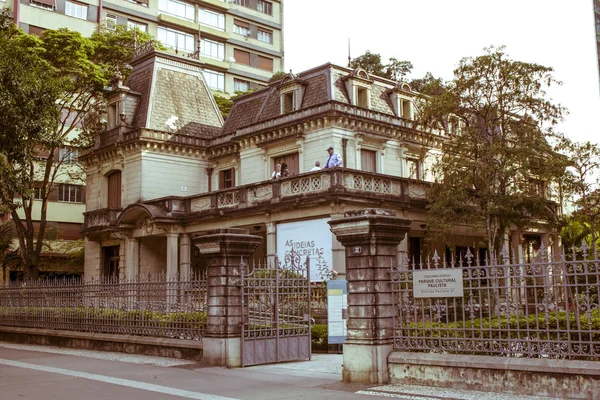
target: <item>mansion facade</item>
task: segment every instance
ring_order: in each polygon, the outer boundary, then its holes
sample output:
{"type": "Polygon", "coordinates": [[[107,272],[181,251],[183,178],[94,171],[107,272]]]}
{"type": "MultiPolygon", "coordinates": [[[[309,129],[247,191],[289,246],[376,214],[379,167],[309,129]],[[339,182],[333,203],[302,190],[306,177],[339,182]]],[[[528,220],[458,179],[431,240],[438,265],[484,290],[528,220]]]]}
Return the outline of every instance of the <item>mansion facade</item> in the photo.
{"type": "MultiPolygon", "coordinates": [[[[94,148],[83,157],[87,178],[85,224],[85,277],[107,275],[123,277],[201,273],[205,267],[203,257],[193,243],[208,230],[220,228],[245,228],[264,239],[253,256],[259,259],[281,259],[292,250],[302,257],[310,256],[322,270],[334,269],[342,279],[345,273],[344,248],[330,231],[327,221],[354,209],[383,208],[394,210],[398,217],[412,221],[410,231],[398,248],[398,255],[417,261],[435,250],[450,257],[469,247],[485,253],[478,245],[482,235],[466,226],[457,226],[454,233],[456,246],[449,248],[444,244],[426,248],[423,238],[427,229],[426,191],[433,179],[429,170],[446,139],[444,132],[427,132],[417,129],[414,121],[416,94],[408,84],[368,75],[364,70],[326,64],[298,74],[289,73],[282,79],[235,100],[227,121],[223,120],[202,73],[202,65],[196,59],[150,50],[131,61],[132,71],[126,84],[116,79],[108,95],[108,128],[97,137],[94,148]],[[328,157],[327,150],[331,145],[344,161],[341,167],[311,171],[317,160],[324,167],[328,157]],[[271,178],[276,164],[286,164],[290,175],[275,179],[271,178]]],[[[516,257],[525,258],[533,246],[542,244],[551,248],[558,245],[550,228],[540,224],[525,231],[514,229],[506,237],[516,257]]],[[[320,279],[317,268],[313,267],[313,280],[320,279]]]]}

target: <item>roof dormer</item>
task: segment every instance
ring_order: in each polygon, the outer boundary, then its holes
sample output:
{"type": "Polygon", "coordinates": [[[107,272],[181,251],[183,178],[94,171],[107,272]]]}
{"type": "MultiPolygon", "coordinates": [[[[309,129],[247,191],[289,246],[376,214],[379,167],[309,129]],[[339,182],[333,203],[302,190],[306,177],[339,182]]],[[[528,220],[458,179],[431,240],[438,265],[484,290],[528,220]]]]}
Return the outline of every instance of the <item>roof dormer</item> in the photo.
{"type": "Polygon", "coordinates": [[[131,126],[133,123],[134,114],[141,94],[136,92],[131,91],[131,89],[123,84],[123,80],[121,75],[118,72],[113,78],[111,82],[111,88],[105,95],[107,103],[107,125],[106,129],[109,130],[122,126],[131,126]]]}
{"type": "Polygon", "coordinates": [[[371,87],[374,81],[370,77],[368,73],[363,68],[357,68],[350,73],[346,78],[345,83],[349,98],[351,104],[354,106],[371,109],[371,87]]]}
{"type": "Polygon", "coordinates": [[[306,85],[306,82],[301,79],[290,71],[290,73],[284,76],[277,86],[280,96],[280,110],[281,114],[293,112],[301,108],[303,98],[306,85]]]}
{"type": "Polygon", "coordinates": [[[414,119],[414,99],[416,95],[407,83],[401,81],[396,84],[396,86],[388,91],[393,107],[395,115],[402,118],[412,120],[414,119]]]}

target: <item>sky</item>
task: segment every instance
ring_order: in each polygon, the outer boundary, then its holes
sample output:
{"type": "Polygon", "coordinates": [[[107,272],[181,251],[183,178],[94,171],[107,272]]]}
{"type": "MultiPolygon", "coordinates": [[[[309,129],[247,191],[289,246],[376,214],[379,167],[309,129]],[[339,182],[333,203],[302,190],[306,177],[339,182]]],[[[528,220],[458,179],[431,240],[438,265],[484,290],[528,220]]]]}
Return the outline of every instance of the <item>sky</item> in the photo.
{"type": "Polygon", "coordinates": [[[445,80],[452,79],[454,70],[462,57],[482,55],[484,47],[505,45],[505,51],[512,59],[535,63],[554,68],[556,78],[564,84],[551,90],[548,97],[570,110],[564,121],[557,129],[574,140],[600,142],[600,92],[593,9],[593,0],[506,0],[502,1],[482,0],[367,0],[284,0],[284,33],[285,69],[297,73],[328,62],[340,65],[347,65],[349,37],[351,44],[351,57],[357,57],[367,50],[381,55],[384,65],[390,57],[411,61],[414,67],[409,79],[422,77],[428,71],[445,80]]]}

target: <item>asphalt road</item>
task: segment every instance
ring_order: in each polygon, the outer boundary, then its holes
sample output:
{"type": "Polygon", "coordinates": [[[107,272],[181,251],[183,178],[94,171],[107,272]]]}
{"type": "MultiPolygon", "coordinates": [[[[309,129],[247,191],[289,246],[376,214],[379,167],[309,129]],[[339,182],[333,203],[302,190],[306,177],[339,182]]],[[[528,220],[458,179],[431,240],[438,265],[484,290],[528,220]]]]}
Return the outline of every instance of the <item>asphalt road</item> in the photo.
{"type": "Polygon", "coordinates": [[[134,400],[138,399],[153,400],[199,399],[203,400],[298,399],[340,399],[355,400],[382,397],[411,400],[455,399],[468,400],[540,400],[538,397],[520,396],[395,385],[381,386],[340,383],[342,355],[315,355],[312,361],[308,361],[235,369],[213,367],[188,361],[154,357],[58,348],[54,347],[21,345],[0,342],[0,400],[134,400]]]}

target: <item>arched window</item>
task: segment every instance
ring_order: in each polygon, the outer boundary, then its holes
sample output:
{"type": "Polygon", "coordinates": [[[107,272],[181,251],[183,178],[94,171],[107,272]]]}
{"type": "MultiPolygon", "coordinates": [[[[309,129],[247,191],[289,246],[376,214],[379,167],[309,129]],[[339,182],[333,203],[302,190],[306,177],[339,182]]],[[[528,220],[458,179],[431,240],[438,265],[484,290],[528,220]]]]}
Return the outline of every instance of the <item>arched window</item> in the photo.
{"type": "Polygon", "coordinates": [[[115,209],[121,209],[121,171],[114,171],[108,175],[108,208],[115,209]]]}

